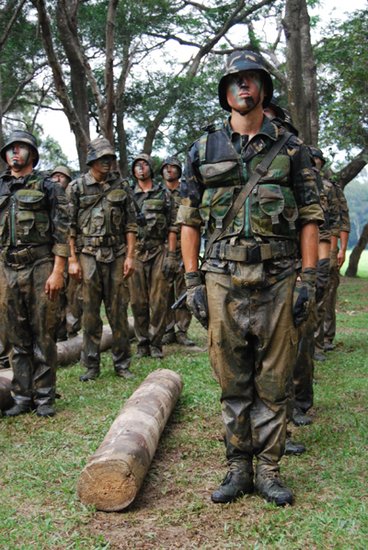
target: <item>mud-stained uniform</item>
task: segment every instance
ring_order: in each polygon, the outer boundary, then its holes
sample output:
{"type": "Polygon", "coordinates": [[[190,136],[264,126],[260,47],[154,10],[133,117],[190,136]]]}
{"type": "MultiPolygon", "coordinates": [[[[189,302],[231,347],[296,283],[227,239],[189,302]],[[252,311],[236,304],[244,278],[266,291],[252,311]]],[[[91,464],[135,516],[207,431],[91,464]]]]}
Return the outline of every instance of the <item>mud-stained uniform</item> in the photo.
{"type": "Polygon", "coordinates": [[[52,272],[54,264],[54,256],[69,257],[69,220],[66,195],[63,188],[36,170],[29,175],[19,178],[13,177],[9,171],[0,176],[0,274],[2,290],[2,323],[5,328],[7,341],[10,348],[11,365],[14,373],[11,391],[16,403],[25,408],[35,405],[52,405],[55,398],[57,354],[56,343],[56,332],[58,321],[58,299],[51,301],[45,293],[45,284],[52,272]]]}
{"type": "Polygon", "coordinates": [[[133,191],[137,206],[144,219],[144,223],[139,225],[136,246],[136,257],[135,270],[129,281],[130,298],[134,321],[135,332],[137,340],[138,350],[148,355],[151,347],[161,350],[162,346],[162,340],[165,330],[169,288],[169,283],[163,272],[163,265],[167,252],[165,244],[167,241],[169,232],[177,233],[179,229],[175,226],[176,214],[173,199],[168,191],[161,185],[154,183],[152,188],[145,193],[137,182],[133,191]]]}
{"type": "Polygon", "coordinates": [[[137,233],[135,211],[128,183],[122,179],[118,172],[110,172],[103,183],[96,182],[90,170],[88,173],[70,183],[68,188],[71,216],[71,237],[75,237],[75,244],[83,275],[82,289],[83,305],[82,327],[83,331],[83,345],[81,361],[85,368],[100,372],[100,344],[103,325],[100,313],[101,304],[104,303],[107,318],[112,331],[112,354],[115,371],[129,368],[131,354],[127,313],[129,298],[127,281],[122,278],[126,253],[126,233],[137,233]]]}
{"type": "MultiPolygon", "coordinates": [[[[296,355],[297,335],[292,316],[292,301],[297,269],[299,265],[298,238],[300,227],[307,223],[323,223],[323,216],[319,201],[315,178],[308,151],[295,136],[291,136],[235,217],[209,252],[202,268],[205,276],[209,313],[208,341],[211,364],[222,391],[221,396],[223,419],[226,431],[226,448],[228,461],[246,460],[251,463],[254,456],[258,459],[257,471],[269,470],[278,472],[278,463],[284,451],[286,428],[287,383],[290,379],[296,355]]],[[[181,187],[182,201],[178,214],[178,223],[203,229],[203,237],[207,240],[217,226],[221,228],[223,219],[237,195],[266,153],[284,130],[265,118],[260,132],[249,141],[232,130],[229,123],[210,127],[207,133],[191,146],[181,187]]]]}

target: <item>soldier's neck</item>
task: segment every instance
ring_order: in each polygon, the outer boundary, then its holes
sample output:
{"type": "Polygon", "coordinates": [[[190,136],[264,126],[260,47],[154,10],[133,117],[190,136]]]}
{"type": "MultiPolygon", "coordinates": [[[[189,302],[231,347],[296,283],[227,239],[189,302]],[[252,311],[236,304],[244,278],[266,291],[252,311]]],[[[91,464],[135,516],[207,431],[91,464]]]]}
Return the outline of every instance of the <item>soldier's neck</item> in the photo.
{"type": "Polygon", "coordinates": [[[148,179],[144,180],[138,180],[139,187],[143,190],[142,191],[146,192],[150,191],[153,187],[153,180],[151,179],[148,179]]]}
{"type": "Polygon", "coordinates": [[[249,141],[256,135],[258,134],[262,126],[264,117],[262,108],[257,108],[258,106],[248,113],[244,115],[232,109],[230,124],[233,130],[241,135],[247,135],[249,141]]]}
{"type": "Polygon", "coordinates": [[[168,189],[170,190],[174,190],[178,188],[180,184],[179,180],[175,180],[173,181],[165,181],[165,183],[168,189]]]}
{"type": "Polygon", "coordinates": [[[33,165],[29,165],[31,166],[26,166],[22,168],[18,169],[11,168],[11,176],[17,179],[24,177],[32,173],[33,169],[33,165]]]}

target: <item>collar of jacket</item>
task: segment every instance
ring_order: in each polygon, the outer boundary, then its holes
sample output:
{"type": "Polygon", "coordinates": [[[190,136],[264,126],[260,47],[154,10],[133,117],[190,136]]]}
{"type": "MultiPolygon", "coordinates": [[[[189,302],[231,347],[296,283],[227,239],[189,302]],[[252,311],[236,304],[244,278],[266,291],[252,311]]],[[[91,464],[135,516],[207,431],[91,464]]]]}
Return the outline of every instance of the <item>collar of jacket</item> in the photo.
{"type": "MultiPolygon", "coordinates": [[[[272,121],[265,116],[264,115],[261,128],[259,132],[253,137],[251,141],[255,140],[262,136],[266,136],[275,142],[277,140],[280,134],[280,130],[278,126],[272,121]]],[[[232,130],[231,123],[231,115],[224,121],[224,125],[231,139],[233,135],[238,133],[232,130]]]]}

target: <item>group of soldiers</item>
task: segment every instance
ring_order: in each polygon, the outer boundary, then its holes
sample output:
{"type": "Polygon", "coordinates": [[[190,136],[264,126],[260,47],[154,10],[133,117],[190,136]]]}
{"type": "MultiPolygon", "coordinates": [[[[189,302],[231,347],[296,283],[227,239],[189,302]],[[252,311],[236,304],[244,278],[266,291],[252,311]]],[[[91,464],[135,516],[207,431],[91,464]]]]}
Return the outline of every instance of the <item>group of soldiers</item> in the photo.
{"type": "MultiPolygon", "coordinates": [[[[273,101],[273,81],[261,57],[253,51],[231,53],[218,87],[219,104],[230,114],[224,122],[208,126],[202,136],[190,146],[184,174],[176,157],[166,159],[159,170],[165,184],[155,182],[152,160],[147,154],[138,155],[132,162],[132,186],[115,171],[116,156],[112,145],[103,137],[89,143],[87,155],[88,172],[67,184],[66,195],[61,181],[63,170],[45,177],[34,170],[39,158],[35,137],[23,131],[15,131],[0,152],[9,169],[0,178],[1,300],[8,329],[2,339],[9,351],[14,375],[12,389],[15,405],[4,414],[11,417],[35,409],[38,416],[54,415],[56,351],[56,331],[58,327],[57,295],[63,287],[66,265],[70,281],[75,281],[74,295],[81,291],[83,339],[81,362],[88,369],[79,379],[89,382],[100,375],[101,302],[112,330],[112,357],[116,374],[124,378],[132,377],[127,307],[130,302],[134,318],[138,357],[163,358],[162,343],[193,345],[187,334],[192,313],[208,331],[208,350],[213,373],[220,385],[228,473],[211,496],[213,503],[227,503],[254,491],[279,506],[293,503],[293,493],[280,479],[280,461],[283,454],[300,454],[305,448],[287,438],[289,421],[301,426],[313,421],[308,412],[313,404],[313,361],[332,349],[334,313],[339,269],[344,260],[349,230],[346,202],[339,187],[319,175],[324,159],[320,150],[303,144],[287,112],[273,101]],[[186,308],[180,309],[176,318],[169,305],[186,290],[186,308]]],[[[75,308],[72,318],[79,318],[75,308]]]]}

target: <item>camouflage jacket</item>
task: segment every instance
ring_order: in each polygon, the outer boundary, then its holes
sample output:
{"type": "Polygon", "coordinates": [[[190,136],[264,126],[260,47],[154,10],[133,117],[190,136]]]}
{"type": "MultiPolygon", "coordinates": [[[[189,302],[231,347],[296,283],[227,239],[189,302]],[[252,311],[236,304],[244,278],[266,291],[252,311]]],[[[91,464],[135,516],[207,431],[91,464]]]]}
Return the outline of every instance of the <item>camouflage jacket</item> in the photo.
{"type": "MultiPolygon", "coordinates": [[[[180,185],[179,187],[175,189],[171,189],[167,188],[173,199],[174,203],[175,212],[175,216],[176,218],[181,202],[181,198],[180,185]]],[[[181,246],[180,231],[178,231],[177,236],[177,246],[176,248],[177,256],[181,258],[181,246]]]]}
{"type": "Polygon", "coordinates": [[[320,199],[322,208],[324,212],[325,220],[319,229],[319,237],[320,241],[330,241],[331,235],[335,236],[339,236],[340,216],[340,209],[337,200],[336,190],[334,185],[330,181],[323,177],[323,178],[318,177],[321,183],[320,199]]]}
{"type": "Polygon", "coordinates": [[[333,183],[335,188],[336,196],[336,200],[338,204],[339,212],[339,232],[343,231],[349,233],[351,228],[350,222],[349,211],[348,205],[342,187],[337,183],[333,183]]]}
{"type": "MultiPolygon", "coordinates": [[[[296,263],[299,228],[304,224],[314,222],[320,225],[325,219],[320,205],[315,173],[312,167],[308,150],[296,136],[292,136],[272,162],[267,172],[259,181],[233,220],[224,231],[220,241],[213,246],[211,257],[207,259],[204,269],[227,271],[229,261],[248,261],[241,258],[245,255],[238,247],[258,246],[260,262],[267,256],[267,268],[269,272],[281,272],[289,267],[289,272],[296,263]]],[[[202,228],[205,240],[209,237],[216,227],[221,227],[223,219],[240,190],[246,183],[266,153],[284,130],[265,117],[260,132],[249,141],[245,141],[246,137],[232,131],[229,121],[221,125],[208,127],[206,134],[194,143],[190,149],[181,187],[182,202],[178,214],[178,223],[202,228]]]]}
{"type": "Polygon", "coordinates": [[[14,178],[8,170],[0,176],[0,246],[3,252],[9,249],[21,249],[27,247],[36,247],[42,245],[50,245],[51,252],[56,256],[69,257],[69,220],[67,200],[64,189],[40,172],[34,171],[25,177],[14,178]]]}
{"type": "Polygon", "coordinates": [[[174,200],[169,191],[160,184],[154,183],[152,189],[146,192],[142,190],[138,183],[134,187],[134,196],[137,207],[143,216],[144,222],[139,225],[136,249],[138,257],[147,260],[151,257],[155,256],[158,251],[167,241],[169,232],[178,232],[178,228],[175,224],[176,218],[176,212],[174,200]]]}
{"type": "Polygon", "coordinates": [[[110,172],[103,183],[96,182],[90,171],[88,173],[70,183],[67,190],[70,205],[71,227],[71,236],[75,237],[77,251],[96,256],[98,260],[107,263],[125,252],[127,232],[137,233],[137,228],[135,211],[131,191],[127,182],[123,180],[118,172],[110,172]]]}

